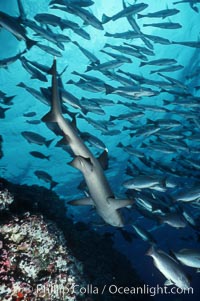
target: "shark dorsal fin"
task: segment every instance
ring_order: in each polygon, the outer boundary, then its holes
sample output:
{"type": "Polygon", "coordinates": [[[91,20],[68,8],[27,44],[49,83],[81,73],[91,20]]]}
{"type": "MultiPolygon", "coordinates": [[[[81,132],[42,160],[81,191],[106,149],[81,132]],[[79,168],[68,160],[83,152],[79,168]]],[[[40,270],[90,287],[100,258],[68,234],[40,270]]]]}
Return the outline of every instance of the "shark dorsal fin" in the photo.
{"type": "Polygon", "coordinates": [[[108,151],[106,148],[98,158],[97,158],[100,164],[104,170],[108,169],[108,151]]]}

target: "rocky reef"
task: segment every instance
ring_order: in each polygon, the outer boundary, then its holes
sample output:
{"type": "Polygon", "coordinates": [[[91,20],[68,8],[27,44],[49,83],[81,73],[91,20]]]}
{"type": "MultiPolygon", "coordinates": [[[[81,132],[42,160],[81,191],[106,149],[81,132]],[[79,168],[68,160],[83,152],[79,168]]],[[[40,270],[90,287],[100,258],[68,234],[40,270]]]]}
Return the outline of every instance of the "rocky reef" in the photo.
{"type": "Polygon", "coordinates": [[[13,196],[11,195],[7,189],[1,191],[0,189],[0,210],[8,210],[10,204],[12,204],[14,200],[13,196]]]}
{"type": "Polygon", "coordinates": [[[73,301],[78,300],[91,301],[96,300],[100,301],[119,300],[148,300],[148,296],[136,295],[126,295],[110,294],[108,291],[101,295],[95,292],[96,287],[100,292],[105,284],[108,286],[113,284],[119,287],[137,287],[143,285],[136,272],[131,266],[129,260],[114,249],[111,235],[103,236],[92,230],[86,224],[80,223],[76,223],[67,216],[67,210],[63,200],[59,199],[55,193],[42,187],[35,186],[17,185],[8,182],[0,178],[0,187],[1,193],[7,194],[12,201],[6,208],[2,208],[0,212],[0,293],[2,301],[12,301],[31,300],[29,301],[68,300],[73,301]],[[77,289],[74,289],[74,285],[77,285],[77,289]]]}
{"type": "Polygon", "coordinates": [[[87,286],[84,278],[82,265],[72,255],[67,247],[66,242],[61,231],[57,228],[55,224],[49,221],[44,221],[43,216],[31,215],[27,213],[22,216],[13,216],[12,219],[2,225],[0,229],[0,234],[2,238],[0,257],[0,295],[4,296],[3,301],[10,300],[66,300],[75,301],[80,294],[73,289],[74,284],[78,283],[83,286],[87,286]]]}

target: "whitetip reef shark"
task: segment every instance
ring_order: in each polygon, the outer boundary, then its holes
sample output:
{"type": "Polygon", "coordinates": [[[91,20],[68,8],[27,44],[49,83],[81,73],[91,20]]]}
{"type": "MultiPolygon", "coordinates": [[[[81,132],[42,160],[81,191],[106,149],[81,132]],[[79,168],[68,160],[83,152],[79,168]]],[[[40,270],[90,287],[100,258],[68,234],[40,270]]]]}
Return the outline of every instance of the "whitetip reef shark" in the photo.
{"type": "Polygon", "coordinates": [[[54,58],[53,64],[49,73],[52,74],[52,98],[50,111],[42,118],[42,121],[47,122],[55,122],[62,131],[69,145],[75,156],[75,158],[68,164],[81,171],[85,179],[89,192],[89,197],[69,202],[72,205],[91,205],[95,206],[97,212],[106,223],[116,227],[123,227],[124,225],[122,215],[118,209],[131,205],[134,201],[127,199],[116,199],[105,176],[101,163],[107,156],[107,151],[106,149],[98,159],[94,157],[94,156],[79,136],[77,131],[73,127],[70,122],[63,117],[61,107],[61,102],[59,92],[57,77],[56,59],[54,58]]]}

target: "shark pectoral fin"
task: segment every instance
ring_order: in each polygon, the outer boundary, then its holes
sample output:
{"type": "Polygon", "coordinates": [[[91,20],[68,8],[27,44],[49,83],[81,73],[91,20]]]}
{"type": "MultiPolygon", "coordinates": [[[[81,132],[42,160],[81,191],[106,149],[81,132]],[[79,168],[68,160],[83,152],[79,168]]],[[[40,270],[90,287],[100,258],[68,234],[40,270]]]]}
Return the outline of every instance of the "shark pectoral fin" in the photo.
{"type": "Polygon", "coordinates": [[[84,205],[84,206],[86,205],[90,205],[94,206],[94,202],[93,202],[92,198],[88,197],[86,198],[79,199],[77,200],[73,200],[67,203],[68,204],[75,206],[84,205]]]}
{"type": "Polygon", "coordinates": [[[106,148],[98,158],[97,158],[100,164],[104,170],[108,169],[108,151],[106,148]]]}
{"type": "Polygon", "coordinates": [[[125,207],[126,207],[133,204],[133,200],[125,199],[120,199],[108,198],[107,200],[109,204],[111,204],[115,210],[125,207]]]}

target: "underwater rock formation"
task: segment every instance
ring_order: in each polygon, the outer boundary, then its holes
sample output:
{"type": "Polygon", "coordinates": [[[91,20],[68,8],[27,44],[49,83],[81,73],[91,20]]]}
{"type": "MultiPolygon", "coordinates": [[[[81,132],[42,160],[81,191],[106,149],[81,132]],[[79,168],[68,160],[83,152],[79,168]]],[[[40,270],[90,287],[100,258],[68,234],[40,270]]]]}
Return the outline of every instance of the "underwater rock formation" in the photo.
{"type": "Polygon", "coordinates": [[[45,221],[42,215],[31,215],[28,212],[22,216],[14,216],[8,222],[1,225],[0,232],[2,239],[2,246],[0,254],[0,293],[3,297],[2,301],[7,300],[57,300],[60,298],[63,300],[78,300],[77,297],[80,293],[74,291],[73,286],[75,283],[86,287],[83,275],[83,269],[81,263],[76,260],[71,254],[67,246],[62,233],[51,221],[45,221]]]}
{"type": "MultiPolygon", "coordinates": [[[[63,201],[59,199],[55,193],[42,187],[12,184],[0,178],[1,186],[8,189],[14,196],[15,201],[10,205],[10,210],[1,216],[0,233],[0,238],[2,247],[0,250],[0,265],[1,269],[0,278],[0,293],[3,298],[10,295],[15,296],[15,299],[2,299],[5,300],[31,300],[35,301],[40,300],[50,300],[43,298],[37,298],[33,295],[37,293],[37,284],[41,286],[41,295],[44,296],[44,283],[53,285],[48,289],[54,289],[60,280],[65,284],[70,281],[74,282],[82,287],[86,288],[90,285],[98,287],[100,291],[105,284],[108,286],[112,284],[124,287],[142,286],[143,284],[125,256],[116,251],[110,236],[101,235],[93,230],[90,229],[88,225],[81,223],[74,224],[72,220],[66,215],[66,209],[63,201]],[[31,298],[24,299],[25,295],[31,298]],[[18,288],[23,288],[23,291],[18,288]]],[[[64,300],[79,300],[89,301],[96,300],[100,301],[119,300],[148,300],[148,296],[136,295],[112,295],[107,292],[102,295],[96,295],[89,292],[81,296],[75,295],[68,299],[69,295],[66,294],[64,300]]],[[[62,298],[55,295],[53,300],[63,300],[62,298]]]]}
{"type": "Polygon", "coordinates": [[[7,189],[6,189],[2,191],[0,189],[0,210],[3,210],[8,209],[9,205],[12,204],[13,200],[14,202],[13,196],[9,193],[7,189]]]}

